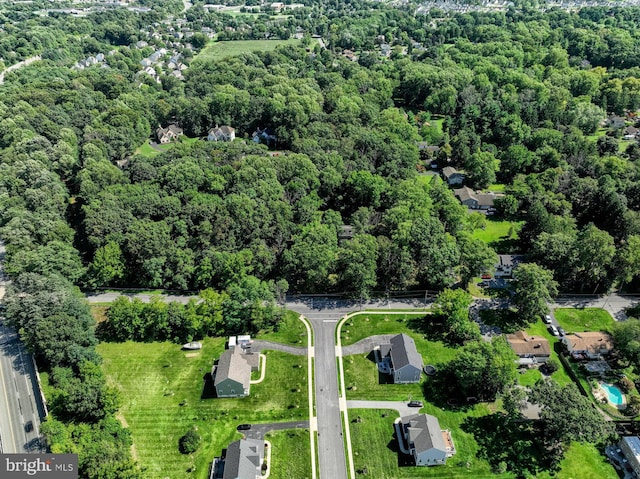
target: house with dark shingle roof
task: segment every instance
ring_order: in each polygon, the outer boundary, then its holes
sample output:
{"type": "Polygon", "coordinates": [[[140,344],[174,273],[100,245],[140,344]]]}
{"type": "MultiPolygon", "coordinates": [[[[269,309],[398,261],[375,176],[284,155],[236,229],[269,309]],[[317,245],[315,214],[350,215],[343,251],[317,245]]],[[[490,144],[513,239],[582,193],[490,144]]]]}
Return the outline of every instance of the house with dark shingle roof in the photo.
{"type": "Polygon", "coordinates": [[[441,430],[437,417],[425,414],[414,414],[400,418],[401,433],[408,450],[414,458],[416,466],[429,466],[442,465],[446,464],[447,458],[453,456],[456,452],[449,430],[441,430]]]}
{"type": "Polygon", "coordinates": [[[442,175],[449,185],[460,185],[464,182],[465,174],[456,170],[454,167],[446,166],[442,171],[442,175]]]}
{"type": "Polygon", "coordinates": [[[229,444],[224,461],[224,466],[223,479],[258,479],[262,477],[261,471],[264,458],[264,441],[255,439],[242,439],[229,444]]]}
{"type": "Polygon", "coordinates": [[[211,375],[214,379],[214,386],[216,391],[217,397],[221,398],[234,397],[243,397],[249,395],[251,374],[252,370],[257,370],[259,367],[259,355],[243,353],[241,348],[236,348],[224,351],[221,355],[217,365],[213,367],[211,375]]]}
{"type": "Polygon", "coordinates": [[[380,344],[380,354],[384,361],[388,361],[391,372],[395,384],[416,383],[420,381],[423,364],[422,358],[418,352],[414,340],[404,333],[391,338],[390,343],[380,344]]]}
{"type": "Polygon", "coordinates": [[[532,336],[523,331],[519,331],[515,333],[507,335],[506,338],[513,351],[518,357],[518,365],[538,364],[547,362],[551,353],[551,349],[549,341],[545,338],[541,336],[532,336]]]}
{"type": "Polygon", "coordinates": [[[602,356],[611,353],[613,349],[613,338],[608,333],[596,331],[597,332],[582,332],[566,335],[561,340],[565,345],[569,353],[575,357],[585,357],[589,359],[598,359],[602,356]]]}
{"type": "Polygon", "coordinates": [[[461,203],[471,209],[478,209],[485,210],[493,207],[495,199],[504,195],[491,192],[488,193],[476,192],[467,187],[456,189],[454,189],[454,194],[461,203]]]}

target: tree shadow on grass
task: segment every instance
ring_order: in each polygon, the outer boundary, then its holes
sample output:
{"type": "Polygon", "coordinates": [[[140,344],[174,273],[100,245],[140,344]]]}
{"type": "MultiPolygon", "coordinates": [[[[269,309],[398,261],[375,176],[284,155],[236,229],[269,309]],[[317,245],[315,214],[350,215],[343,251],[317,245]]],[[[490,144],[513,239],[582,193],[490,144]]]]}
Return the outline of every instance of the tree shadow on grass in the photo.
{"type": "Polygon", "coordinates": [[[478,401],[468,401],[466,397],[459,392],[456,386],[456,381],[447,370],[444,364],[435,365],[437,372],[435,375],[427,377],[422,386],[424,398],[434,405],[442,409],[452,411],[466,411],[472,407],[478,401]]]}
{"type": "Polygon", "coordinates": [[[473,435],[480,448],[477,454],[478,457],[487,461],[495,472],[512,471],[518,478],[533,477],[540,471],[558,471],[561,457],[557,452],[550,451],[543,442],[543,434],[538,424],[532,421],[515,421],[502,414],[494,414],[486,416],[466,418],[462,425],[463,430],[473,435]]]}
{"type": "Polygon", "coordinates": [[[441,341],[452,346],[458,346],[458,344],[450,344],[447,340],[447,330],[442,318],[435,315],[428,315],[421,318],[415,318],[408,321],[409,328],[423,335],[425,339],[436,342],[441,341]]]}
{"type": "Polygon", "coordinates": [[[524,325],[519,322],[519,317],[515,311],[508,309],[487,309],[479,311],[479,314],[484,324],[499,327],[502,332],[511,333],[520,330],[524,325]]]}

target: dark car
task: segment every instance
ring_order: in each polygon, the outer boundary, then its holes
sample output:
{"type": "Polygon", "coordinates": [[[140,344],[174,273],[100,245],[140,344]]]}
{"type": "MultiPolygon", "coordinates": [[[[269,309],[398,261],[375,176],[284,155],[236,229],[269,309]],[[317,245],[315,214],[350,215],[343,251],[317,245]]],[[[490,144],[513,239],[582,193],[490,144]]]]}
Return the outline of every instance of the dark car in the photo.
{"type": "Polygon", "coordinates": [[[566,332],[565,331],[562,327],[558,327],[558,332],[560,336],[565,336],[566,332]]]}
{"type": "Polygon", "coordinates": [[[33,423],[32,421],[29,421],[25,423],[25,430],[28,434],[28,432],[32,432],[34,428],[33,423]]]}
{"type": "Polygon", "coordinates": [[[423,407],[423,403],[420,401],[413,400],[408,403],[409,408],[410,407],[415,407],[419,408],[423,407]]]}
{"type": "Polygon", "coordinates": [[[237,430],[250,430],[251,428],[251,424],[241,424],[237,426],[237,430]]]}

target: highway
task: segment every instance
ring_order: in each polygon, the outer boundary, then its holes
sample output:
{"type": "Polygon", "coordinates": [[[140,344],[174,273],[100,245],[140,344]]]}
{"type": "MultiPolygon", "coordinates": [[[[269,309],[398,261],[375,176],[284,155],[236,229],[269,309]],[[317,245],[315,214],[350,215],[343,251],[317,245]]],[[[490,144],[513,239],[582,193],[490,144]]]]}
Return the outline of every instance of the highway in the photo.
{"type": "MultiPolygon", "coordinates": [[[[5,453],[36,453],[43,452],[39,428],[41,419],[45,416],[37,381],[32,357],[24,348],[15,331],[4,324],[4,319],[0,311],[0,452],[5,453]],[[31,420],[34,429],[28,432],[25,426],[31,420]]],[[[2,304],[6,284],[2,269],[5,252],[4,244],[0,243],[0,304],[2,304]]]]}

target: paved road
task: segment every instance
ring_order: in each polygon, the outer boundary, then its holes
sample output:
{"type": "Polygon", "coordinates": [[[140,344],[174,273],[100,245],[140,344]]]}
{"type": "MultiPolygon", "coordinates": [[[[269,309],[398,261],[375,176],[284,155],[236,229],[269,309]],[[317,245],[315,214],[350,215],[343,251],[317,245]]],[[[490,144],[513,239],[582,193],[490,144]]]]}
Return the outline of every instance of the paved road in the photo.
{"type": "Polygon", "coordinates": [[[620,321],[626,319],[625,309],[640,303],[640,296],[636,295],[623,295],[615,293],[604,296],[578,295],[573,295],[561,296],[557,298],[555,303],[551,308],[582,308],[586,307],[601,308],[606,310],[612,315],[615,320],[620,321]]]}
{"type": "Polygon", "coordinates": [[[296,422],[287,422],[275,423],[257,424],[253,424],[250,430],[240,432],[244,434],[246,438],[257,439],[264,439],[264,437],[268,432],[278,430],[283,430],[299,428],[309,428],[309,421],[300,421],[296,422]]]}
{"type": "Polygon", "coordinates": [[[0,84],[4,83],[5,74],[9,72],[13,71],[30,64],[41,59],[41,56],[37,56],[31,57],[15,64],[7,68],[0,73],[0,84]]]}
{"type": "Polygon", "coordinates": [[[24,349],[15,332],[0,321],[0,386],[2,390],[0,394],[0,439],[2,443],[2,452],[7,453],[41,452],[39,428],[40,421],[44,416],[44,409],[41,401],[32,358],[24,349]],[[28,421],[32,422],[33,430],[29,432],[25,431],[25,426],[28,421]]]}
{"type": "Polygon", "coordinates": [[[151,299],[158,297],[164,302],[177,302],[182,304],[186,304],[193,299],[199,300],[197,295],[150,294],[123,292],[105,292],[103,293],[86,293],[86,298],[89,303],[111,303],[121,296],[126,296],[132,298],[139,298],[142,302],[147,303],[151,302],[151,299]]]}

